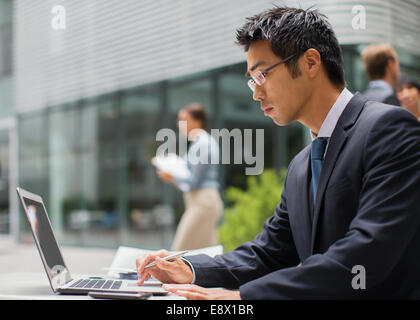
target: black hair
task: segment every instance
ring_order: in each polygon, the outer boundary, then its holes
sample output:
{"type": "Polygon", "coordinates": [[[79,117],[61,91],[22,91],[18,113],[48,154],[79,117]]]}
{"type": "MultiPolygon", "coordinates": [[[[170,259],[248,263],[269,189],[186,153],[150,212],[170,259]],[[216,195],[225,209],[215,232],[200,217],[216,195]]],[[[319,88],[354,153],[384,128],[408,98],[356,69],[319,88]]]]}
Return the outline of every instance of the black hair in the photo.
{"type": "Polygon", "coordinates": [[[404,87],[411,88],[416,88],[419,92],[420,94],[420,86],[418,82],[413,79],[409,78],[403,78],[399,83],[397,86],[396,90],[399,91],[403,89],[404,87]]]}
{"type": "Polygon", "coordinates": [[[207,123],[207,117],[206,112],[204,108],[201,104],[197,103],[191,103],[187,105],[181,110],[184,110],[188,112],[192,117],[193,119],[201,121],[201,124],[203,129],[206,127],[207,123]]]}
{"type": "Polygon", "coordinates": [[[328,77],[333,84],[339,87],[345,86],[343,59],[342,51],[332,27],[325,16],[316,10],[309,9],[307,10],[285,7],[277,7],[248,18],[243,27],[238,29],[236,34],[237,44],[242,45],[247,52],[252,43],[258,40],[269,40],[273,53],[283,59],[295,55],[292,59],[288,60],[285,64],[293,78],[297,77],[301,74],[297,62],[300,56],[306,51],[311,48],[315,49],[319,52],[328,77]]]}

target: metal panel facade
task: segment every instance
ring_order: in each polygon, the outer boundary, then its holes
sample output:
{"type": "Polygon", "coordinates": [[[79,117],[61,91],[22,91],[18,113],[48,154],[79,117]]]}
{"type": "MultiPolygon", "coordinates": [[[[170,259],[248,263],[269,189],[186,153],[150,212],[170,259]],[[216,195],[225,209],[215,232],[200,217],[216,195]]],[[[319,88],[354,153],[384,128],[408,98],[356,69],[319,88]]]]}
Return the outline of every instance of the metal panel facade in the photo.
{"type": "Polygon", "coordinates": [[[420,28],[420,1],[392,0],[341,1],[323,0],[319,1],[217,0],[105,0],[65,0],[35,1],[15,0],[14,30],[15,52],[14,66],[15,80],[15,107],[19,112],[41,108],[117,90],[232,64],[245,60],[245,54],[234,42],[236,29],[243,24],[244,18],[271,7],[275,3],[306,8],[313,5],[328,16],[342,44],[377,42],[389,42],[420,56],[420,41],[418,32],[420,28]],[[51,9],[57,5],[64,5],[66,17],[66,29],[54,30],[51,23],[55,16],[51,9]],[[362,5],[366,10],[366,29],[353,29],[352,20],[355,15],[351,9],[356,5],[362,5]]]}

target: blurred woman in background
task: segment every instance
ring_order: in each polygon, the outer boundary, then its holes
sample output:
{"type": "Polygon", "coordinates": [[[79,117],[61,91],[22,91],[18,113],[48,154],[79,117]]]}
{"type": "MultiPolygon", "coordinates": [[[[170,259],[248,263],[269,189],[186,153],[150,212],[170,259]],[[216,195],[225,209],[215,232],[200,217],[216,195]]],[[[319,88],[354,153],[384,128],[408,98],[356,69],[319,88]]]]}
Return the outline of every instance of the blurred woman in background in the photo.
{"type": "Polygon", "coordinates": [[[204,109],[199,103],[194,103],[186,106],[178,112],[178,124],[181,134],[185,135],[191,142],[187,152],[183,156],[191,175],[187,178],[179,178],[165,172],[157,170],[157,174],[159,178],[166,182],[172,183],[184,192],[185,211],[177,228],[171,249],[176,251],[200,248],[219,244],[217,232],[217,228],[218,222],[222,215],[223,209],[223,203],[219,193],[218,170],[218,164],[212,164],[210,159],[218,159],[219,155],[219,149],[216,140],[209,134],[205,131],[206,121],[206,114],[204,109]],[[200,156],[200,151],[207,150],[208,152],[200,156]]]}

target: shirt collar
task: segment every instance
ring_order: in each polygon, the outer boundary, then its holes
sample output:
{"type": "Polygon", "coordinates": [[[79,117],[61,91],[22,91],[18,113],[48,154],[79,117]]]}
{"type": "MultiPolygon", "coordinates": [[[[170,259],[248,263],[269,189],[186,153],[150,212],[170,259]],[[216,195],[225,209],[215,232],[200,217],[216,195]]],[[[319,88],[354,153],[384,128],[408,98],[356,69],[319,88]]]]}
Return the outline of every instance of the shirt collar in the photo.
{"type": "Polygon", "coordinates": [[[383,80],[374,80],[369,82],[368,87],[370,89],[380,89],[390,95],[394,93],[394,90],[392,86],[387,82],[383,80]]]}
{"type": "Polygon", "coordinates": [[[391,85],[387,82],[383,80],[373,80],[369,82],[368,87],[371,88],[380,88],[387,89],[392,91],[393,89],[391,85]]]}
{"type": "Polygon", "coordinates": [[[318,135],[316,135],[311,131],[310,131],[312,139],[313,140],[319,137],[326,137],[330,138],[335,127],[340,117],[346,106],[353,96],[353,94],[346,88],[344,88],[330,109],[320,128],[318,135]]]}

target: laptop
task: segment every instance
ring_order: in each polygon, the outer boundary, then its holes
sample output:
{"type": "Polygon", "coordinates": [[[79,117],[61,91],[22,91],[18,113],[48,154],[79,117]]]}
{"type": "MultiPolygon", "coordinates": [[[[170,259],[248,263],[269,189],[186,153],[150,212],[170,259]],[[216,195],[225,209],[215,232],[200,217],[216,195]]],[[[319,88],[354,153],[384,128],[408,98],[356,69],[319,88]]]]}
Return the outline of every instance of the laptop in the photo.
{"type": "Polygon", "coordinates": [[[35,194],[18,187],[17,192],[31,228],[34,239],[52,289],[54,293],[65,294],[87,294],[92,291],[97,292],[110,292],[133,293],[145,292],[156,294],[167,294],[168,292],[159,285],[147,285],[147,283],[141,286],[137,286],[137,280],[123,280],[88,278],[73,279],[65,263],[51,226],[47,212],[41,196],[35,194]]]}

